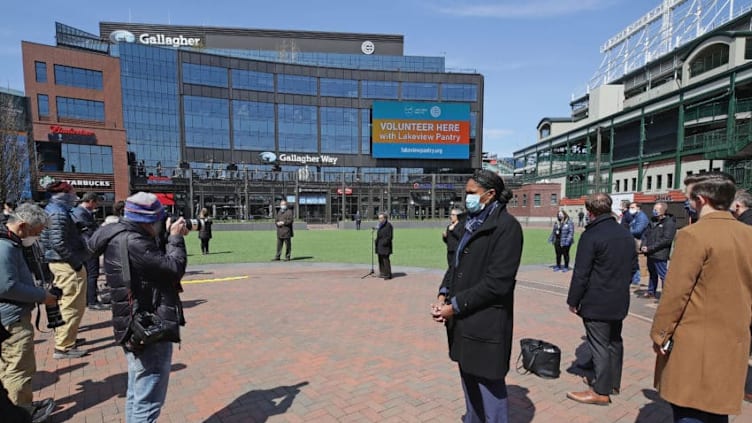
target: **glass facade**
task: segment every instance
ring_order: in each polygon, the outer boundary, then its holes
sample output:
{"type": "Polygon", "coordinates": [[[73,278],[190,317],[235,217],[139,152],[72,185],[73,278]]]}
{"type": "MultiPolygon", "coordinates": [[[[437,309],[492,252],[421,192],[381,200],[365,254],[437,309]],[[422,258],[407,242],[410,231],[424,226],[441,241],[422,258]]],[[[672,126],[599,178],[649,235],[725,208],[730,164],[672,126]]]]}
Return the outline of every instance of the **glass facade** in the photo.
{"type": "Polygon", "coordinates": [[[61,144],[61,152],[65,165],[63,171],[75,173],[88,173],[113,174],[112,157],[112,147],[108,146],[69,144],[61,144]]]}
{"type": "Polygon", "coordinates": [[[317,152],[318,148],[317,143],[317,111],[315,106],[294,105],[286,104],[278,104],[279,151],[292,152],[317,152]]]}
{"type": "Polygon", "coordinates": [[[180,141],[179,105],[177,63],[177,52],[172,49],[155,48],[131,43],[121,43],[119,46],[123,103],[123,118],[130,150],[136,154],[136,160],[152,166],[159,160],[163,166],[176,166],[179,162],[181,146],[180,141]]]}
{"type": "Polygon", "coordinates": [[[360,109],[361,125],[361,154],[370,154],[371,134],[371,109],[360,109]]]}
{"type": "Polygon", "coordinates": [[[224,149],[230,149],[229,112],[228,99],[221,99],[204,97],[184,96],[184,110],[185,144],[189,147],[224,149]]]}
{"type": "Polygon", "coordinates": [[[443,83],[441,89],[441,99],[449,101],[463,101],[474,102],[478,100],[478,87],[474,84],[455,84],[443,83]]]}
{"type": "Polygon", "coordinates": [[[358,98],[358,80],[342,79],[320,78],[320,88],[321,96],[343,97],[358,98]]]}
{"type": "Polygon", "coordinates": [[[49,117],[49,99],[48,95],[42,94],[37,94],[38,113],[39,117],[49,117]]]}
{"type": "Polygon", "coordinates": [[[364,80],[362,83],[362,98],[381,99],[398,99],[399,93],[399,82],[381,81],[372,81],[364,80]]]}
{"type": "Polygon", "coordinates": [[[274,104],[270,103],[254,102],[234,100],[232,104],[233,112],[233,122],[234,144],[234,149],[240,149],[268,151],[273,151],[275,147],[275,131],[274,104]]]}
{"type": "Polygon", "coordinates": [[[231,71],[232,84],[233,88],[258,91],[274,92],[274,75],[270,73],[233,69],[231,71]]]}
{"type": "Polygon", "coordinates": [[[57,113],[58,119],[71,119],[104,122],[104,102],[66,97],[56,97],[57,113]]]}
{"type": "Polygon", "coordinates": [[[213,66],[184,63],[182,64],[183,82],[186,83],[222,87],[228,87],[228,73],[227,68],[213,66]]]}
{"type": "Polygon", "coordinates": [[[432,83],[424,83],[402,82],[402,99],[409,100],[438,100],[438,84],[432,83]]]}
{"type": "Polygon", "coordinates": [[[277,89],[279,93],[313,95],[317,95],[317,82],[315,77],[301,76],[297,75],[277,74],[277,89]]]}
{"type": "Polygon", "coordinates": [[[79,68],[54,64],[55,84],[80,88],[99,90],[103,90],[103,75],[101,71],[79,68]]]}
{"type": "Polygon", "coordinates": [[[36,82],[41,83],[46,83],[47,81],[47,67],[46,62],[43,62],[35,61],[35,78],[36,82]]]}
{"type": "Polygon", "coordinates": [[[357,154],[359,149],[358,122],[358,109],[350,108],[326,107],[320,107],[321,125],[321,153],[357,154]]]}

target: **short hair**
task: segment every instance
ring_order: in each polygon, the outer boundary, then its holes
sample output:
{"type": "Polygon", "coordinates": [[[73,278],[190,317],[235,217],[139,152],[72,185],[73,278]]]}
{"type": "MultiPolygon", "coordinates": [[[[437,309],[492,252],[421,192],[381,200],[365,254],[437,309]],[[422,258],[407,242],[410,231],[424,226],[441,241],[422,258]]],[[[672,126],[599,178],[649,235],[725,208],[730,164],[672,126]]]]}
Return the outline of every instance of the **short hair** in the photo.
{"type": "Polygon", "coordinates": [[[632,201],[634,202],[629,203],[629,206],[634,205],[638,208],[641,208],[641,203],[637,202],[632,201]]]}
{"type": "Polygon", "coordinates": [[[29,203],[25,203],[18,206],[9,216],[8,223],[14,223],[21,222],[29,224],[31,227],[48,226],[49,218],[46,212],[40,207],[29,203]]]}
{"type": "Polygon", "coordinates": [[[4,206],[9,208],[9,209],[13,210],[17,207],[16,202],[12,201],[5,201],[4,204],[4,206]]]}
{"type": "Polygon", "coordinates": [[[746,208],[752,208],[752,195],[747,191],[743,189],[738,189],[735,194],[734,201],[739,203],[746,208]]]}
{"type": "Polygon", "coordinates": [[[388,220],[389,218],[389,213],[387,212],[380,212],[379,214],[378,212],[378,217],[384,216],[384,218],[388,220]]]}
{"type": "Polygon", "coordinates": [[[89,201],[99,202],[100,200],[99,196],[97,193],[93,192],[86,192],[83,196],[81,200],[81,202],[91,202],[89,201]]]}
{"type": "Polygon", "coordinates": [[[612,211],[612,199],[608,194],[604,193],[595,193],[588,197],[585,203],[586,209],[596,217],[605,214],[610,214],[612,211]]]}
{"type": "Polygon", "coordinates": [[[484,169],[479,169],[474,172],[470,179],[474,180],[477,184],[486,190],[495,189],[495,200],[506,203],[512,198],[512,192],[505,189],[505,184],[502,178],[496,173],[492,171],[484,169]]]}
{"type": "Polygon", "coordinates": [[[656,202],[654,206],[661,206],[661,210],[664,212],[666,212],[668,209],[668,205],[666,202],[658,201],[660,202],[656,202]]]}
{"type": "Polygon", "coordinates": [[[449,213],[454,212],[459,216],[463,215],[465,213],[464,209],[460,206],[453,206],[449,213]]]}
{"type": "Polygon", "coordinates": [[[687,176],[684,180],[684,184],[691,187],[689,194],[689,198],[696,201],[700,196],[705,197],[713,209],[720,210],[728,210],[734,199],[736,192],[735,180],[732,176],[726,173],[718,171],[711,171],[687,176]]]}

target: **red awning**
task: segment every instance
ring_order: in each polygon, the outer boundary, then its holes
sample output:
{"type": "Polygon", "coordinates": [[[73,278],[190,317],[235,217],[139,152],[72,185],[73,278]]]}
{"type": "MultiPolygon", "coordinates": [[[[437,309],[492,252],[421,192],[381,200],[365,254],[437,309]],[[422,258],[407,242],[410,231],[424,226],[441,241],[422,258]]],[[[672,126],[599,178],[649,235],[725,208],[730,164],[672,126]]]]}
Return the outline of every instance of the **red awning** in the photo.
{"type": "Polygon", "coordinates": [[[175,205],[174,196],[174,194],[170,193],[155,193],[155,194],[160,202],[163,206],[171,206],[175,205]]]}

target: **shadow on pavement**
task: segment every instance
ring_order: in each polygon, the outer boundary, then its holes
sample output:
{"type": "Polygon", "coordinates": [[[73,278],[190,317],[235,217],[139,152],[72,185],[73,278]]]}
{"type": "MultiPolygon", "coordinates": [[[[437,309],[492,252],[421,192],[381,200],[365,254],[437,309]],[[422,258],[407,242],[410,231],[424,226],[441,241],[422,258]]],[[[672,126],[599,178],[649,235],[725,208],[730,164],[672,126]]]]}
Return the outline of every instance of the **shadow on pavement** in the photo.
{"type": "Polygon", "coordinates": [[[203,299],[197,299],[193,300],[188,300],[182,301],[182,305],[185,309],[194,307],[203,304],[207,302],[207,300],[203,299]]]}
{"type": "Polygon", "coordinates": [[[306,381],[290,386],[280,386],[265,390],[253,390],[246,393],[235,399],[234,401],[205,420],[204,423],[220,423],[226,420],[230,420],[239,416],[244,416],[250,421],[258,423],[266,422],[269,417],[284,414],[289,408],[302,387],[306,386],[309,382],[306,381]]]}
{"type": "Polygon", "coordinates": [[[185,276],[204,275],[209,275],[213,274],[213,272],[209,272],[202,270],[190,270],[185,272],[185,276]]]}
{"type": "Polygon", "coordinates": [[[37,371],[33,377],[33,390],[39,390],[52,385],[58,382],[62,374],[70,373],[87,366],[89,363],[82,362],[84,363],[77,363],[66,367],[62,367],[53,372],[47,371],[37,371]]]}
{"type": "Polygon", "coordinates": [[[567,373],[582,377],[585,376],[591,378],[593,377],[592,356],[590,349],[586,342],[582,342],[575,350],[575,360],[571,363],[570,367],[566,369],[567,373]]]}
{"type": "Polygon", "coordinates": [[[74,404],[72,406],[58,412],[52,414],[51,421],[58,422],[72,421],[76,414],[93,407],[108,400],[113,397],[125,397],[127,385],[127,373],[119,373],[110,376],[100,381],[93,381],[89,379],[83,381],[78,384],[77,392],[69,396],[55,399],[57,406],[68,404],[74,404]],[[98,393],[93,396],[92,393],[98,393]]]}
{"type": "Polygon", "coordinates": [[[79,334],[80,332],[84,332],[90,330],[104,329],[105,328],[111,327],[112,323],[111,319],[106,319],[102,321],[94,324],[80,326],[79,330],[79,334]]]}
{"type": "Polygon", "coordinates": [[[535,415],[536,410],[535,406],[528,397],[529,389],[515,385],[508,385],[507,389],[509,401],[510,417],[510,421],[517,423],[528,423],[532,421],[535,415]]]}
{"type": "Polygon", "coordinates": [[[651,401],[651,402],[640,408],[639,413],[636,418],[635,423],[653,423],[668,422],[672,421],[672,412],[669,404],[662,400],[659,396],[658,392],[653,389],[643,389],[642,391],[645,397],[651,401]]]}

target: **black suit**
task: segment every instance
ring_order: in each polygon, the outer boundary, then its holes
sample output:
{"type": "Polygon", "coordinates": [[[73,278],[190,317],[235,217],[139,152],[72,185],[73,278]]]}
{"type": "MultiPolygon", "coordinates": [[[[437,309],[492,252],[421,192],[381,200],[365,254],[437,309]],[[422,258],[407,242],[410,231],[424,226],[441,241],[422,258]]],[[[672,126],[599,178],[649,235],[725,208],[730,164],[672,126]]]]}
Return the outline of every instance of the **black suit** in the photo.
{"type": "Polygon", "coordinates": [[[386,221],[378,227],[375,243],[375,248],[379,263],[379,276],[389,279],[392,277],[390,260],[390,256],[392,253],[393,228],[390,222],[386,221]]]}

